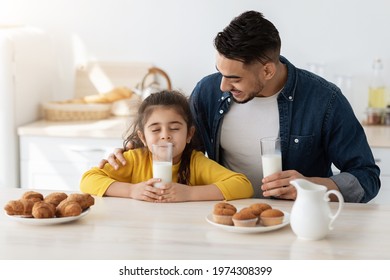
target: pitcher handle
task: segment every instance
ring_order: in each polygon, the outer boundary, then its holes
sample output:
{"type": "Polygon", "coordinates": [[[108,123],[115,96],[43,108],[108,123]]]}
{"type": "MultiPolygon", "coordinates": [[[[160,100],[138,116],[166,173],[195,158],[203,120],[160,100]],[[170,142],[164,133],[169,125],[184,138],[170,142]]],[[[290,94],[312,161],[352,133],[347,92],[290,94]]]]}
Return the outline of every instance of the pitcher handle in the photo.
{"type": "Polygon", "coordinates": [[[333,216],[331,212],[329,215],[331,219],[329,225],[329,230],[333,230],[333,226],[332,225],[333,223],[339,215],[342,209],[344,204],[344,200],[343,197],[339,191],[333,190],[328,190],[325,195],[329,200],[329,195],[332,194],[336,195],[339,203],[337,212],[336,212],[333,216]]]}

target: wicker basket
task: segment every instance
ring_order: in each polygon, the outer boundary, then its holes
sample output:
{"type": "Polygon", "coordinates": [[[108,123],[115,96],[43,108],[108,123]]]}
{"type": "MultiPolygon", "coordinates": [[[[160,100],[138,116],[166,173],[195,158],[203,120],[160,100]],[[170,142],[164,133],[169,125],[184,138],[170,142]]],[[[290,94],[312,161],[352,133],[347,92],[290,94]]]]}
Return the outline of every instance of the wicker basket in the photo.
{"type": "Polygon", "coordinates": [[[77,104],[53,102],[49,102],[42,104],[43,115],[46,120],[53,121],[71,121],[92,120],[96,120],[108,118],[111,114],[111,108],[112,104],[77,104]]]}

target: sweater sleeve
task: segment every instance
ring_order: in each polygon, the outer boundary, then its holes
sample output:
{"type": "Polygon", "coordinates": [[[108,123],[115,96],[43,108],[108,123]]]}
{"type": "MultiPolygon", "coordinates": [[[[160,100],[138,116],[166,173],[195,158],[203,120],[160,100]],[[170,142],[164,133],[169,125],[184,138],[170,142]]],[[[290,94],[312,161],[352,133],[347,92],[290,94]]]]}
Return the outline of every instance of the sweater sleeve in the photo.
{"type": "MultiPolygon", "coordinates": [[[[83,174],[80,184],[80,190],[85,193],[88,193],[92,195],[103,196],[111,184],[116,181],[123,182],[135,183],[140,181],[144,179],[142,174],[138,176],[135,176],[135,173],[139,173],[134,169],[137,169],[136,166],[143,166],[144,162],[140,162],[141,158],[138,151],[134,150],[126,152],[123,154],[126,160],[126,166],[121,166],[117,171],[108,163],[105,164],[104,168],[101,169],[97,167],[92,168],[83,174]],[[139,161],[139,164],[135,165],[135,162],[139,161]]],[[[146,166],[144,169],[147,170],[146,166]]]]}
{"type": "Polygon", "coordinates": [[[201,152],[195,152],[192,154],[191,167],[191,185],[202,185],[215,184],[220,190],[226,200],[249,198],[253,196],[253,187],[247,177],[242,174],[234,172],[226,168],[214,161],[208,158],[201,152]]]}
{"type": "Polygon", "coordinates": [[[90,195],[104,196],[104,195],[108,188],[112,183],[116,181],[109,176],[109,172],[107,172],[106,167],[104,169],[100,169],[96,167],[93,167],[93,168],[84,173],[81,180],[80,185],[80,190],[85,193],[92,194],[90,195]]]}

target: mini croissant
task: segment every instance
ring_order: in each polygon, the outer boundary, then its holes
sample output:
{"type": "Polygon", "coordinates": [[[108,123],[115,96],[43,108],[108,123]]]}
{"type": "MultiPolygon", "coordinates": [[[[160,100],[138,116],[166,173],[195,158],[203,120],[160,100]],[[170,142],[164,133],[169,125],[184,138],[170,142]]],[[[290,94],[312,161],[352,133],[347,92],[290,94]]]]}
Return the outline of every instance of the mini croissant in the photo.
{"type": "Polygon", "coordinates": [[[28,191],[23,194],[22,198],[25,199],[33,200],[34,202],[41,201],[44,199],[43,195],[41,193],[34,191],[28,191]]]}
{"type": "Polygon", "coordinates": [[[55,193],[51,193],[44,198],[44,200],[45,202],[53,204],[56,208],[58,206],[61,201],[65,200],[68,196],[66,193],[60,192],[53,192],[55,193]]]}
{"type": "Polygon", "coordinates": [[[56,216],[59,217],[64,217],[77,216],[81,214],[82,210],[82,209],[79,203],[75,201],[70,201],[66,199],[66,200],[61,201],[61,203],[57,206],[56,211],[56,216]]]}
{"type": "Polygon", "coordinates": [[[84,210],[88,208],[93,205],[94,205],[94,199],[90,194],[72,193],[71,195],[70,193],[67,199],[69,201],[74,201],[79,203],[83,211],[84,210]]]}
{"type": "Polygon", "coordinates": [[[27,217],[31,217],[32,215],[32,209],[34,204],[34,200],[27,199],[21,198],[23,199],[9,201],[5,206],[4,209],[8,215],[22,215],[27,217]]]}
{"type": "Polygon", "coordinates": [[[42,201],[41,201],[34,203],[32,210],[32,214],[34,218],[53,218],[55,215],[56,209],[54,205],[50,203],[42,201]]]}

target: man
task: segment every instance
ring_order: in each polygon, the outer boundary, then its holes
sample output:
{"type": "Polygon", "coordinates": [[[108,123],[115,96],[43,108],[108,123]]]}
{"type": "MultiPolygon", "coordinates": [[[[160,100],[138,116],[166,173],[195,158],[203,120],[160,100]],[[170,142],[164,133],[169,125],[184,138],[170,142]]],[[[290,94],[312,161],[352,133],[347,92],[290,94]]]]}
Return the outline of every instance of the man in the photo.
{"type": "Polygon", "coordinates": [[[346,98],[342,94],[339,88],[313,73],[297,68],[286,59],[280,55],[281,43],[278,31],[272,23],[265,19],[261,13],[254,11],[248,11],[233,19],[229,25],[215,37],[214,44],[217,50],[216,63],[217,73],[205,77],[197,84],[190,97],[191,109],[196,120],[197,132],[207,154],[212,159],[235,171],[246,174],[253,185],[256,197],[277,197],[283,199],[296,199],[297,191],[289,182],[296,178],[304,178],[312,182],[340,191],[347,202],[368,202],[377,195],[380,187],[379,168],[375,163],[363,129],[346,98]],[[260,137],[279,136],[281,141],[283,171],[263,178],[260,154],[260,137]],[[331,167],[332,163],[340,170],[339,174],[333,175],[331,167]]]}

